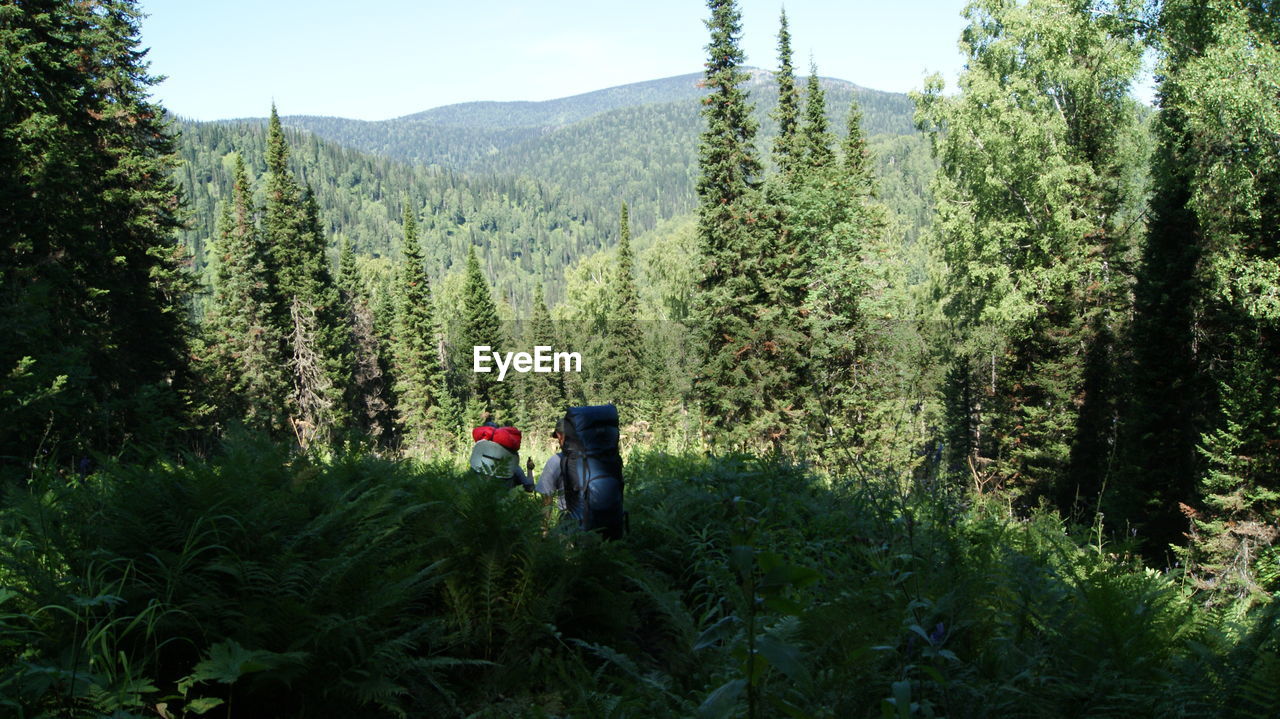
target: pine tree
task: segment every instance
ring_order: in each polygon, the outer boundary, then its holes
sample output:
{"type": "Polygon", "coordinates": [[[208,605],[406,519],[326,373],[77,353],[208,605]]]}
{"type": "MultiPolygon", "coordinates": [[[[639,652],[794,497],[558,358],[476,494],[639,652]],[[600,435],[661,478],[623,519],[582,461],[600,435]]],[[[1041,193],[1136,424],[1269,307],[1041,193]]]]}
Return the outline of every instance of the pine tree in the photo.
{"type": "Polygon", "coordinates": [[[419,242],[416,218],[406,202],[403,215],[404,237],[401,273],[401,289],[396,338],[396,378],[397,412],[406,446],[416,448],[429,447],[441,449],[449,445],[452,408],[437,350],[438,328],[434,318],[432,299],[419,242]]]}
{"type": "Polygon", "coordinates": [[[0,121],[0,196],[3,207],[4,242],[0,254],[0,438],[0,464],[61,459],[92,450],[117,451],[127,442],[161,442],[186,420],[182,391],[191,389],[187,367],[189,331],[186,308],[192,285],[174,238],[180,198],[170,178],[174,164],[173,145],[162,108],[147,100],[153,82],[138,46],[138,13],[133,2],[72,3],[39,1],[4,7],[0,62],[4,74],[0,121]]]}
{"type": "Polygon", "coordinates": [[[773,115],[778,124],[778,133],[774,143],[773,155],[780,174],[787,177],[794,169],[801,150],[798,145],[799,94],[796,87],[792,56],[791,39],[785,9],[780,14],[780,27],[778,37],[779,69],[775,76],[778,86],[778,105],[773,115]]]}

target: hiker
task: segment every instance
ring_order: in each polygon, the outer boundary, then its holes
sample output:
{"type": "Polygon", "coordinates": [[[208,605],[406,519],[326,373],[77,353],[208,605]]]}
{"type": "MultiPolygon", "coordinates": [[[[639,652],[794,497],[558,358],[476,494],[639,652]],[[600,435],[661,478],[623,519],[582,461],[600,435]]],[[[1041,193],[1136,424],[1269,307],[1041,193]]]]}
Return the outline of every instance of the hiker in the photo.
{"type": "Polygon", "coordinates": [[[536,490],[545,496],[544,502],[549,503],[552,496],[559,494],[557,505],[585,530],[598,531],[605,540],[620,539],[626,531],[627,515],[623,508],[623,468],[618,446],[619,435],[617,409],[612,405],[570,407],[563,418],[559,420],[552,434],[559,444],[560,451],[547,461],[536,490]]]}
{"type": "Polygon", "coordinates": [[[565,419],[559,418],[550,436],[557,441],[559,451],[548,459],[539,475],[535,491],[543,495],[544,504],[550,504],[554,498],[558,509],[580,521],[581,517],[579,506],[580,498],[577,492],[566,491],[566,474],[564,470],[565,456],[564,450],[565,436],[565,419]]]}
{"type": "Polygon", "coordinates": [[[470,465],[473,471],[482,476],[495,478],[505,482],[512,488],[521,487],[527,492],[533,492],[534,484],[520,467],[518,454],[521,444],[521,433],[516,427],[508,425],[500,427],[492,421],[487,421],[480,426],[473,429],[472,435],[475,442],[470,459],[470,465]]]}

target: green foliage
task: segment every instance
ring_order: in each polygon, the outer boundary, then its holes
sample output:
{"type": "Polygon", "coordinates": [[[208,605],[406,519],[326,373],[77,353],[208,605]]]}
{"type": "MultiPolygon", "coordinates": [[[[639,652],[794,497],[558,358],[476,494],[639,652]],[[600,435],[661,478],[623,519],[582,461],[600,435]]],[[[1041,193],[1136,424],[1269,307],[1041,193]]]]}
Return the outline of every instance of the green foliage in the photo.
{"type": "MultiPolygon", "coordinates": [[[[482,273],[474,248],[470,248],[467,253],[462,312],[462,334],[459,348],[463,354],[461,361],[467,365],[471,365],[473,347],[488,346],[492,352],[506,351],[507,340],[504,335],[501,322],[489,286],[482,273]]],[[[477,424],[488,415],[501,420],[510,407],[505,386],[497,380],[495,370],[488,373],[470,372],[468,398],[468,406],[464,423],[473,422],[477,424]]]]}
{"type": "Polygon", "coordinates": [[[178,194],[169,177],[175,163],[173,143],[166,133],[161,109],[147,100],[153,82],[138,47],[138,11],[132,2],[117,0],[89,5],[44,2],[0,7],[0,63],[4,68],[0,117],[0,196],[4,196],[3,247],[0,251],[0,450],[0,472],[24,473],[33,460],[73,461],[91,451],[118,451],[130,444],[168,442],[187,421],[183,393],[190,388],[187,366],[189,329],[184,312],[190,289],[183,258],[171,235],[178,226],[178,194]]]}
{"type": "Polygon", "coordinates": [[[801,151],[798,142],[799,93],[796,88],[792,56],[791,38],[784,8],[780,15],[778,38],[779,68],[775,75],[778,89],[778,102],[772,118],[777,122],[778,132],[773,144],[773,156],[779,172],[784,176],[792,172],[801,151]]]}
{"type": "Polygon", "coordinates": [[[1139,567],[1123,550],[1072,537],[1052,514],[1014,520],[996,503],[938,491],[936,486],[818,477],[796,466],[750,459],[633,453],[626,462],[632,531],[625,542],[605,544],[549,522],[540,503],[442,464],[392,463],[366,455],[302,456],[241,439],[210,460],[108,466],[83,480],[43,472],[25,489],[10,491],[0,521],[0,694],[8,709],[71,716],[164,710],[173,716],[229,711],[238,716],[469,716],[700,715],[891,716],[1219,716],[1231,706],[1263,709],[1275,669],[1275,605],[1230,612],[1207,610],[1184,595],[1173,578],[1139,567]]]}
{"type": "Polygon", "coordinates": [[[350,420],[345,396],[351,371],[350,331],[326,254],[327,240],[319,218],[319,209],[313,191],[300,187],[288,166],[288,148],[274,104],[267,132],[265,204],[261,229],[262,239],[270,258],[267,290],[273,299],[273,320],[283,340],[283,354],[291,387],[289,423],[299,443],[304,446],[314,441],[331,441],[346,430],[350,420]]]}
{"type": "Polygon", "coordinates": [[[255,221],[256,214],[244,161],[237,155],[234,159],[234,180],[232,200],[224,205],[218,239],[212,248],[215,257],[213,301],[204,321],[205,346],[208,352],[198,369],[211,384],[205,395],[215,406],[215,420],[222,422],[241,422],[258,430],[280,432],[285,428],[284,410],[288,405],[288,381],[284,372],[283,337],[276,321],[275,298],[271,293],[272,281],[268,274],[269,258],[255,221]]]}
{"type": "Polygon", "coordinates": [[[970,6],[962,46],[969,61],[956,97],[943,97],[940,77],[927,82],[916,119],[931,132],[941,169],[932,188],[938,211],[930,236],[948,333],[940,339],[944,360],[954,368],[947,390],[952,401],[950,459],[954,473],[1036,494],[1056,494],[1064,507],[1076,498],[1096,497],[1107,466],[1105,453],[1077,451],[1084,445],[1114,443],[1114,422],[1101,419],[1114,414],[1108,377],[1116,363],[1106,339],[1123,331],[1130,282],[1122,271],[1131,258],[1143,195],[1133,177],[1141,159],[1135,139],[1138,107],[1126,91],[1139,67],[1141,49],[1125,19],[1130,8],[1122,3],[1117,14],[1094,13],[1090,4],[1035,0],[1027,3],[979,2],[970,6]]]}
{"type": "Polygon", "coordinates": [[[798,134],[799,150],[797,160],[803,167],[813,170],[820,169],[833,161],[834,157],[831,147],[833,139],[828,131],[825,94],[819,82],[816,65],[811,61],[810,72],[806,85],[806,106],[803,124],[798,134]]]}
{"type": "Polygon", "coordinates": [[[1141,271],[1135,330],[1135,377],[1140,384],[1129,410],[1130,434],[1125,463],[1132,490],[1117,499],[1121,510],[1144,509],[1156,552],[1181,539],[1188,518],[1192,520],[1192,545],[1181,554],[1213,602],[1249,595],[1260,597],[1276,585],[1262,578],[1280,530],[1280,450],[1275,443],[1280,417],[1276,412],[1280,317],[1273,299],[1280,287],[1277,271],[1276,209],[1280,207],[1280,167],[1275,156],[1275,129],[1280,126],[1280,102],[1272,88],[1280,66],[1274,8],[1236,2],[1194,3],[1173,2],[1161,5],[1161,76],[1153,222],[1141,271]]]}
{"type": "MultiPolygon", "coordinates": [[[[365,154],[286,126],[282,131],[291,151],[286,159],[295,177],[303,179],[315,192],[323,227],[334,254],[344,237],[359,257],[399,258],[399,241],[404,235],[402,219],[406,205],[418,213],[419,233],[427,274],[434,287],[450,269],[460,269],[468,246],[475,244],[483,260],[482,266],[504,296],[512,296],[522,305],[529,300],[538,281],[546,282],[552,302],[563,296],[564,286],[558,270],[568,261],[603,248],[614,233],[613,222],[607,221],[618,201],[610,200],[608,214],[590,212],[570,193],[532,180],[512,177],[473,177],[365,154]]],[[[266,123],[177,123],[182,164],[175,174],[188,199],[192,226],[181,234],[200,269],[204,267],[208,239],[214,235],[218,203],[231,195],[233,177],[225,159],[233,152],[243,156],[252,180],[266,174],[266,123]]],[[[256,202],[263,204],[262,183],[257,183],[256,202]]]]}
{"type": "Polygon", "coordinates": [[[802,270],[803,263],[795,263],[791,248],[779,235],[778,216],[761,191],[763,169],[754,149],[756,127],[743,83],[747,77],[740,67],[743,56],[738,46],[740,15],[734,2],[709,2],[711,39],[705,82],[712,92],[703,105],[706,124],[699,150],[699,247],[702,258],[702,272],[690,319],[703,363],[693,385],[707,424],[703,431],[713,447],[732,449],[780,449],[801,408],[797,390],[805,381],[798,349],[805,343],[793,318],[797,308],[788,296],[795,270],[802,270]]]}
{"type": "Polygon", "coordinates": [[[624,202],[620,215],[620,237],[617,250],[615,270],[609,284],[614,296],[608,305],[606,345],[603,354],[601,391],[594,395],[600,399],[626,408],[637,408],[641,401],[651,399],[650,369],[646,360],[644,339],[639,322],[640,306],[635,274],[635,257],[632,250],[628,208],[624,202]]]}
{"type": "Polygon", "coordinates": [[[404,442],[407,448],[420,449],[431,447],[447,450],[452,444],[451,436],[456,435],[460,424],[446,380],[440,354],[440,334],[435,317],[432,295],[423,264],[414,215],[406,206],[404,219],[405,235],[403,246],[404,261],[401,269],[397,327],[395,335],[395,372],[398,420],[402,428],[404,442]]]}
{"type": "MultiPolygon", "coordinates": [[[[481,176],[524,177],[539,183],[542,196],[573,198],[558,215],[594,222],[597,234],[589,239],[614,238],[610,220],[620,200],[626,199],[631,207],[633,229],[639,236],[664,220],[694,211],[698,134],[703,130],[699,110],[708,92],[700,75],[685,75],[539,103],[473,103],[443,107],[407,117],[375,122],[311,117],[285,117],[285,123],[350,148],[424,166],[446,167],[475,178],[464,182],[473,187],[481,176]]],[[[823,79],[828,98],[828,117],[833,126],[844,125],[844,113],[855,96],[866,113],[864,124],[872,135],[912,135],[911,104],[906,95],[874,91],[842,80],[823,79]]],[[[758,104],[753,116],[761,127],[764,142],[777,135],[776,123],[769,116],[778,99],[776,78],[767,71],[748,69],[745,82],[758,104]]],[[[560,297],[558,285],[547,287],[552,302],[560,297]]],[[[461,247],[456,247],[453,257],[462,257],[461,247]]],[[[575,249],[575,257],[587,252],[575,249]]],[[[541,279],[556,282],[553,275],[541,279]]]]}

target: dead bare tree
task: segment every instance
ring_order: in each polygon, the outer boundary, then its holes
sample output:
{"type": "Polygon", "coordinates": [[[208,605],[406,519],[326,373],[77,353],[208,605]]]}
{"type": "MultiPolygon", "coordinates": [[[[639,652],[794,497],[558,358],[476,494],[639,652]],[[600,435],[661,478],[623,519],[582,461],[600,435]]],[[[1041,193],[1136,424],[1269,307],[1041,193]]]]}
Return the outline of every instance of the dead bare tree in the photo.
{"type": "Polygon", "coordinates": [[[296,296],[290,307],[293,330],[291,340],[293,355],[288,362],[293,386],[293,403],[296,414],[290,418],[299,443],[304,448],[317,439],[326,439],[331,429],[332,403],[328,396],[331,385],[323,369],[321,358],[315,350],[316,318],[314,307],[305,307],[296,296]]]}

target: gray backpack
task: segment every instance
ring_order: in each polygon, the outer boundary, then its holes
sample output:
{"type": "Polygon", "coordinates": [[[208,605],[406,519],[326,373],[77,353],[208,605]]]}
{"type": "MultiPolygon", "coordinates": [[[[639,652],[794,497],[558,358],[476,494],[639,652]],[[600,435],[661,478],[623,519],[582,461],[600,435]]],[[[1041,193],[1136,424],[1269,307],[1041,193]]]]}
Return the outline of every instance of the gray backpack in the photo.
{"type": "Polygon", "coordinates": [[[517,455],[492,440],[480,440],[475,443],[470,458],[470,468],[480,476],[510,481],[516,473],[518,460],[517,455]]]}

